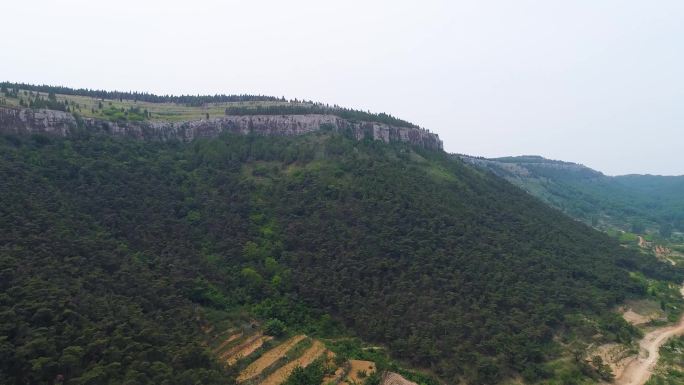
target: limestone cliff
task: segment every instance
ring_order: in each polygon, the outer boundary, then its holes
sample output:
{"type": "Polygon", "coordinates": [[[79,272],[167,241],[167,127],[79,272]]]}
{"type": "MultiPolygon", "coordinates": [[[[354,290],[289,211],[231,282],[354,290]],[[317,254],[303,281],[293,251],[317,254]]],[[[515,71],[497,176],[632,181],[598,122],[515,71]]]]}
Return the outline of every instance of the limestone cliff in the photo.
{"type": "Polygon", "coordinates": [[[228,116],[179,122],[158,121],[128,122],[123,123],[91,118],[77,118],[71,113],[52,110],[35,110],[23,108],[0,107],[0,133],[41,133],[62,136],[67,136],[79,129],[83,129],[146,140],[165,140],[174,139],[189,141],[198,138],[215,137],[222,133],[269,135],[299,135],[327,128],[336,131],[349,133],[359,140],[369,138],[386,142],[399,141],[426,148],[442,150],[442,142],[436,134],[431,133],[425,129],[393,126],[382,123],[349,121],[334,115],[260,115],[228,116]]]}

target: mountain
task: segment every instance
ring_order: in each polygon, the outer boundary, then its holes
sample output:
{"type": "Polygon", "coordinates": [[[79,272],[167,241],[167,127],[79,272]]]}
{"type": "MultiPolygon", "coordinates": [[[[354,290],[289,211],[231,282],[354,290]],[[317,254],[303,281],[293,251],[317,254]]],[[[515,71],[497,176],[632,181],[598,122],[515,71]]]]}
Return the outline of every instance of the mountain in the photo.
{"type": "Polygon", "coordinates": [[[401,141],[432,149],[442,149],[442,143],[438,136],[411,123],[384,113],[379,114],[303,101],[287,101],[272,97],[252,95],[172,96],[160,96],[144,93],[116,92],[21,84],[2,82],[0,88],[0,129],[8,133],[45,133],[64,136],[80,131],[98,132],[150,140],[177,140],[186,141],[201,137],[215,137],[223,133],[230,133],[266,135],[298,135],[323,129],[347,133],[358,139],[369,138],[386,142],[401,141]]]}
{"type": "Polygon", "coordinates": [[[533,195],[576,218],[600,228],[613,228],[640,233],[649,232],[658,232],[662,237],[681,236],[684,231],[684,176],[629,175],[612,177],[578,164],[547,159],[537,156],[525,156],[488,159],[468,156],[459,156],[466,162],[484,168],[524,189],[533,195]]]}
{"type": "MultiPolygon", "coordinates": [[[[639,332],[612,310],[622,300],[651,296],[650,283],[677,284],[684,279],[684,271],[647,255],[620,247],[616,241],[548,206],[503,179],[473,167],[433,147],[407,140],[357,135],[357,131],[324,126],[298,135],[286,131],[236,133],[230,130],[189,138],[127,135],[88,125],[36,131],[20,123],[0,125],[0,316],[0,383],[135,384],[158,383],[233,383],[235,367],[225,368],[206,346],[207,329],[244,324],[305,333],[332,343],[353,335],[387,348],[395,362],[436,376],[448,383],[496,384],[513,378],[535,383],[552,379],[577,384],[598,375],[582,358],[582,346],[613,341],[630,342],[639,332]]],[[[25,112],[51,114],[53,110],[38,109],[25,112]]],[[[63,100],[60,93],[45,100],[63,100]]]]}

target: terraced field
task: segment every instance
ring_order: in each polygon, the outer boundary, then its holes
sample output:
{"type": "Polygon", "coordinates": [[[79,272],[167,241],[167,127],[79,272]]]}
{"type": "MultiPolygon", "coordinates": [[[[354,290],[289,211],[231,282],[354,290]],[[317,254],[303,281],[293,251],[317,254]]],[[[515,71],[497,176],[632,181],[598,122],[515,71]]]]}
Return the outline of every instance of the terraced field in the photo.
{"type": "Polygon", "coordinates": [[[289,362],[264,379],[259,385],[280,385],[287,379],[296,367],[305,367],[309,365],[326,353],[326,348],[320,341],[315,340],[310,348],[305,351],[300,357],[289,362]]]}
{"type": "Polygon", "coordinates": [[[245,368],[240,374],[237,379],[238,382],[242,382],[253,378],[261,374],[265,370],[276,363],[280,359],[286,356],[289,351],[294,348],[297,344],[306,339],[306,335],[299,335],[292,337],[281,344],[270,350],[265,353],[255,361],[245,368]]]}
{"type": "MultiPolygon", "coordinates": [[[[241,385],[280,385],[284,383],[298,366],[304,368],[314,363],[322,363],[325,373],[320,385],[363,385],[366,378],[379,370],[375,362],[366,360],[338,360],[335,353],[327,348],[323,342],[302,334],[276,339],[265,335],[260,331],[247,328],[240,331],[236,329],[230,329],[213,336],[214,341],[210,345],[214,347],[213,352],[228,366],[232,366],[240,370],[236,382],[241,385]]],[[[380,385],[416,385],[396,373],[383,372],[380,385]]]]}
{"type": "Polygon", "coordinates": [[[280,340],[264,335],[261,331],[237,330],[228,330],[215,336],[215,341],[209,345],[214,346],[213,351],[227,366],[236,366],[240,371],[236,381],[241,385],[282,385],[297,367],[306,367],[315,362],[323,362],[327,374],[320,385],[362,385],[366,375],[372,374],[376,369],[375,363],[371,361],[351,360],[340,363],[333,352],[327,349],[324,343],[301,334],[280,340]]]}
{"type": "Polygon", "coordinates": [[[335,368],[336,369],[327,374],[324,378],[322,382],[323,385],[336,385],[340,383],[348,374],[350,370],[350,365],[349,361],[344,362],[342,365],[338,366],[335,363],[335,355],[332,351],[328,351],[326,365],[331,368],[335,368]]]}
{"type": "Polygon", "coordinates": [[[222,345],[223,349],[214,351],[219,355],[220,359],[225,361],[228,366],[233,365],[243,358],[245,358],[249,356],[257,350],[266,342],[272,339],[272,337],[264,335],[259,333],[246,337],[241,338],[230,336],[222,345]]]}
{"type": "Polygon", "coordinates": [[[214,350],[218,351],[222,350],[228,346],[234,341],[243,336],[242,332],[237,332],[239,333],[232,334],[226,339],[218,345],[218,347],[214,350]]]}
{"type": "Polygon", "coordinates": [[[357,360],[350,360],[349,362],[350,366],[349,371],[344,381],[339,384],[343,385],[347,385],[362,384],[365,377],[371,373],[375,372],[376,368],[375,363],[371,361],[357,360]]]}

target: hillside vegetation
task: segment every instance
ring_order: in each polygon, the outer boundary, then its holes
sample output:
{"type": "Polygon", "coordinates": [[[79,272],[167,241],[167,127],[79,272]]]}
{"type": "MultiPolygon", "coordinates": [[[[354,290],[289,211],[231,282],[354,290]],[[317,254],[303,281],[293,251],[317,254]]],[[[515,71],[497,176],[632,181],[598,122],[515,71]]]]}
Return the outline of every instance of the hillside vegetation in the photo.
{"type": "Polygon", "coordinates": [[[439,152],[412,148],[404,144],[355,140],[331,133],[322,132],[298,137],[227,136],[191,142],[147,142],[93,135],[54,138],[42,136],[0,136],[0,329],[0,383],[49,383],[57,380],[72,384],[225,383],[236,377],[204,344],[206,323],[256,318],[275,331],[282,327],[320,337],[354,334],[387,347],[395,360],[432,372],[450,383],[495,384],[517,375],[529,382],[555,379],[569,385],[587,377],[579,362],[548,364],[562,356],[564,348],[556,337],[581,327],[584,334],[605,340],[629,341],[638,333],[610,309],[625,298],[645,296],[647,286],[629,275],[637,271],[643,277],[680,283],[684,276],[680,269],[621,247],[615,241],[547,206],[510,184],[439,152]]]}
{"type": "Polygon", "coordinates": [[[536,156],[521,156],[490,159],[465,157],[466,161],[485,168],[521,187],[535,196],[571,215],[594,226],[605,229],[616,229],[636,233],[653,233],[665,239],[684,240],[684,176],[628,175],[611,177],[581,165],[567,162],[555,161],[536,156]]]}
{"type": "Polygon", "coordinates": [[[84,117],[97,118],[117,122],[135,122],[147,120],[178,121],[206,119],[230,115],[279,115],[302,114],[328,114],[354,121],[363,121],[381,123],[401,127],[417,128],[417,125],[385,113],[375,113],[319,103],[259,95],[156,95],[148,93],[112,91],[85,89],[73,89],[68,87],[5,82],[0,82],[0,106],[28,107],[35,109],[45,108],[70,112],[84,117]]]}

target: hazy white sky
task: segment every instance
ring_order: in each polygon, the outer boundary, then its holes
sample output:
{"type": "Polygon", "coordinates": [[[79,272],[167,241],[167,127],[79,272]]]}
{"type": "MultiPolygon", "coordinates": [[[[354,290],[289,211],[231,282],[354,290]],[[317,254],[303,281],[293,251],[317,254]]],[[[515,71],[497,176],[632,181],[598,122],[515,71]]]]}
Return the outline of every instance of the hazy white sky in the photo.
{"type": "Polygon", "coordinates": [[[533,154],[581,163],[609,174],[639,173],[684,174],[684,1],[573,0],[425,1],[184,1],[2,0],[2,34],[0,41],[0,80],[161,93],[257,93],[318,101],[391,114],[414,122],[440,134],[447,151],[486,156],[533,154]]]}

